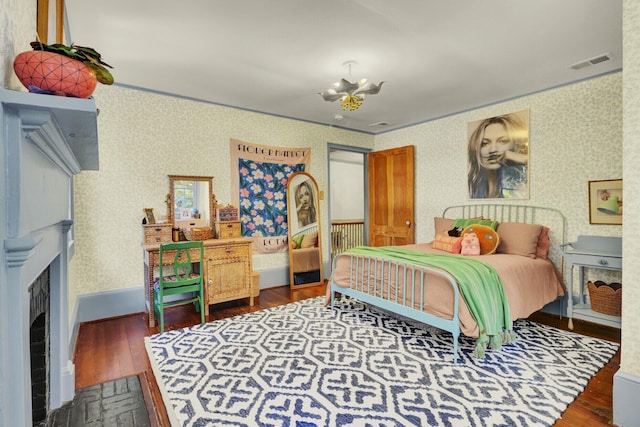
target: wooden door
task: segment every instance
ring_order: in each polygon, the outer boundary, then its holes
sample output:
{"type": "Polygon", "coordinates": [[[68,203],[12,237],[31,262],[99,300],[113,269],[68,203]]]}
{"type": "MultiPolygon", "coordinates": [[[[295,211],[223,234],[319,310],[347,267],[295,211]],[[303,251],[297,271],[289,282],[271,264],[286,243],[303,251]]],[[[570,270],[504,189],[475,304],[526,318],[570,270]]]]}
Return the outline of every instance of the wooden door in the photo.
{"type": "Polygon", "coordinates": [[[402,245],[414,243],[414,146],[406,146],[368,153],[369,209],[369,246],[389,246],[402,245]]]}

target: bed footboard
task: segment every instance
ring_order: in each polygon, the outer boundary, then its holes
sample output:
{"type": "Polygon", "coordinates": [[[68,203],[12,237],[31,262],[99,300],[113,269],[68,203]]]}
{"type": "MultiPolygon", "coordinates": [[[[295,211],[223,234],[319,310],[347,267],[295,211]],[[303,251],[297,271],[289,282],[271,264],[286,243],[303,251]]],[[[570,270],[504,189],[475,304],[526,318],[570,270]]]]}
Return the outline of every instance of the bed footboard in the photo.
{"type": "Polygon", "coordinates": [[[349,287],[341,287],[334,282],[333,275],[330,284],[331,307],[334,307],[335,296],[336,292],[352,297],[364,302],[418,321],[450,332],[453,336],[453,362],[457,363],[458,353],[458,341],[460,333],[459,310],[459,293],[458,286],[454,278],[444,270],[376,257],[351,254],[343,254],[333,259],[333,270],[335,271],[338,257],[348,257],[349,269],[349,287]],[[454,295],[454,316],[450,319],[442,318],[427,312],[425,308],[425,294],[427,290],[425,278],[428,272],[442,277],[450,285],[454,295]],[[393,286],[384,285],[391,283],[397,284],[393,286]]]}

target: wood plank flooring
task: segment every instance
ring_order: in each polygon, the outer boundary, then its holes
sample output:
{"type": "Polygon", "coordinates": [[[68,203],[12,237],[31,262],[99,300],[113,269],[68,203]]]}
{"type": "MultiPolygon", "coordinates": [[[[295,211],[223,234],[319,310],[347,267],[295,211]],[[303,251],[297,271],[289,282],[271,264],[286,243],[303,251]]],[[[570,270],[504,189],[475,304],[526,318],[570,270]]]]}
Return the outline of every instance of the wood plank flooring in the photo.
{"type": "MultiPolygon", "coordinates": [[[[159,332],[158,327],[148,328],[145,313],[131,315],[84,323],[80,325],[74,356],[76,379],[76,389],[141,373],[142,386],[151,416],[151,425],[162,427],[169,426],[167,415],[144,345],[144,337],[159,332]]],[[[559,427],[576,426],[612,426],[612,390],[613,376],[619,367],[620,354],[619,350],[609,363],[591,379],[585,390],[569,407],[555,425],[559,427]]],[[[207,321],[229,317],[323,295],[326,287],[320,286],[291,290],[287,286],[262,290],[253,307],[249,307],[248,299],[212,305],[207,321]]],[[[167,310],[165,317],[165,330],[171,330],[199,323],[199,315],[189,306],[179,306],[167,310]]],[[[620,330],[575,320],[574,332],[614,341],[620,343],[620,330]]],[[[567,319],[542,313],[535,313],[529,319],[567,330],[567,319]]]]}

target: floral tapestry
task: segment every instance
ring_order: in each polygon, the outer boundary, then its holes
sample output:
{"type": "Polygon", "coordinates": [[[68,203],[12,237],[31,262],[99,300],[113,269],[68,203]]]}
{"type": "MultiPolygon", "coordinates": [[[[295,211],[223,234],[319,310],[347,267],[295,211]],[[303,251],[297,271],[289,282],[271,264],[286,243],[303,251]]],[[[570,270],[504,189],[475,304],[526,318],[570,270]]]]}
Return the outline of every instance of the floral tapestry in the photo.
{"type": "Polygon", "coordinates": [[[287,236],[288,225],[287,218],[286,188],[289,176],[295,172],[308,170],[310,155],[310,148],[273,147],[258,145],[231,139],[232,183],[232,195],[235,205],[239,207],[242,235],[254,238],[254,251],[262,254],[288,251],[287,236]]]}

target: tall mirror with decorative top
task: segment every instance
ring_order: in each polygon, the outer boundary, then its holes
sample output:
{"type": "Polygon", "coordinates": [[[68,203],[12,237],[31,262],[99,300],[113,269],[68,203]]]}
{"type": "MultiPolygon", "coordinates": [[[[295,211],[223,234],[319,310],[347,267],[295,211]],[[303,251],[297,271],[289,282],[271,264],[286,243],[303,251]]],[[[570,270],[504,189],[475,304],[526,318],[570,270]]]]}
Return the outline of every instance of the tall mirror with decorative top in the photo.
{"type": "Polygon", "coordinates": [[[213,227],[214,223],[214,215],[215,197],[212,192],[213,186],[213,177],[199,176],[169,175],[170,187],[170,192],[167,198],[167,204],[170,221],[174,227],[185,229],[195,227],[213,227]]]}
{"type": "Polygon", "coordinates": [[[290,276],[290,285],[292,289],[322,284],[324,279],[323,268],[322,243],[318,194],[318,187],[314,178],[306,172],[298,172],[290,175],[287,186],[288,232],[290,276]]]}

